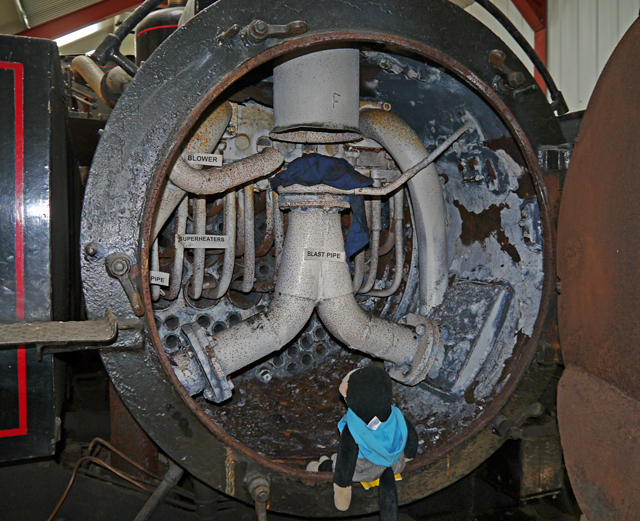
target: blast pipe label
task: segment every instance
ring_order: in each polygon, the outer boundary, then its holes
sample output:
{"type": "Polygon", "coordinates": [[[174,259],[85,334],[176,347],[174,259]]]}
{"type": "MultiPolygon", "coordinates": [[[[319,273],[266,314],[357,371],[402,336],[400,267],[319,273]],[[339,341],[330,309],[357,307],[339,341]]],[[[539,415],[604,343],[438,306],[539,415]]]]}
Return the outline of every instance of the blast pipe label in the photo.
{"type": "Polygon", "coordinates": [[[321,250],[304,249],[304,261],[324,261],[343,262],[346,260],[346,256],[345,252],[337,252],[321,250]]]}

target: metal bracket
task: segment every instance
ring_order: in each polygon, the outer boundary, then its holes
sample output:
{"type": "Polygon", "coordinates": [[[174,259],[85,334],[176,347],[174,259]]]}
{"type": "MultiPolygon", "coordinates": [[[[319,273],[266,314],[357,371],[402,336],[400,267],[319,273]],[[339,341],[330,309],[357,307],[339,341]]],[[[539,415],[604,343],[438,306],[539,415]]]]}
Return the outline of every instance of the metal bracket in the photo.
{"type": "Polygon", "coordinates": [[[0,324],[0,349],[13,349],[18,345],[36,348],[40,354],[47,354],[92,349],[106,349],[119,348],[124,349],[141,347],[141,322],[136,319],[119,319],[108,309],[104,319],[98,320],[59,322],[47,322],[0,324]],[[117,335],[120,330],[125,335],[117,335]]]}
{"type": "Polygon", "coordinates": [[[505,65],[506,56],[504,52],[500,50],[494,49],[489,54],[488,59],[490,67],[498,73],[493,82],[494,90],[504,93],[522,86],[525,81],[525,77],[523,73],[518,71],[514,71],[505,65]]]}
{"type": "Polygon", "coordinates": [[[132,263],[131,259],[124,253],[115,253],[106,257],[106,268],[109,275],[119,280],[129,300],[132,309],[136,316],[143,317],[145,313],[141,298],[138,292],[135,288],[131,279],[130,275],[132,263]]]}
{"type": "Polygon", "coordinates": [[[0,325],[0,348],[18,345],[43,344],[92,343],[110,342],[115,339],[118,329],[117,319],[111,311],[107,310],[104,319],[92,321],[62,322],[46,322],[24,323],[4,324],[0,325]]]}
{"type": "Polygon", "coordinates": [[[270,38],[275,38],[282,39],[296,35],[305,33],[307,30],[307,24],[303,21],[294,21],[284,25],[273,25],[261,20],[253,20],[243,31],[243,37],[249,42],[253,44],[259,44],[270,38]]]}
{"type": "Polygon", "coordinates": [[[385,361],[385,366],[390,376],[394,379],[406,385],[413,386],[423,381],[431,369],[438,359],[442,360],[443,354],[438,326],[434,320],[415,314],[407,314],[397,322],[401,325],[406,325],[414,328],[417,338],[417,349],[414,357],[410,365],[399,366],[385,361]]]}
{"type": "Polygon", "coordinates": [[[217,358],[204,329],[196,323],[193,323],[182,326],[182,330],[189,340],[192,349],[208,383],[208,387],[204,391],[203,395],[205,399],[217,403],[222,402],[230,398],[232,394],[233,384],[226,376],[217,358]]]}

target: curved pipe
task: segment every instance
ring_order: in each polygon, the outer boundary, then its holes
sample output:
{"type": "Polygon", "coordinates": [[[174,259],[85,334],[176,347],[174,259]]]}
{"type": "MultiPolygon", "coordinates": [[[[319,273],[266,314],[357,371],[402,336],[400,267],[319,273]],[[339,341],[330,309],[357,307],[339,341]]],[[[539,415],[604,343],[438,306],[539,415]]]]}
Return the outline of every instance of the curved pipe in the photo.
{"type": "Polygon", "coordinates": [[[178,235],[183,235],[186,230],[186,226],[188,215],[188,199],[183,198],[178,208],[177,220],[175,224],[174,243],[175,252],[174,257],[174,261],[171,274],[169,290],[164,297],[168,300],[174,300],[178,295],[181,288],[184,260],[184,246],[177,238],[178,235]]]}
{"type": "Polygon", "coordinates": [[[231,191],[225,195],[224,202],[224,232],[228,237],[229,245],[224,254],[222,274],[218,282],[218,285],[211,297],[213,299],[218,299],[222,297],[228,289],[231,282],[235,263],[236,217],[236,199],[235,192],[231,191]]]}
{"type": "Polygon", "coordinates": [[[266,147],[261,152],[239,161],[220,167],[215,167],[199,170],[189,165],[182,157],[178,158],[170,175],[170,179],[175,185],[188,192],[201,195],[207,195],[221,193],[237,186],[265,176],[275,171],[284,161],[284,156],[274,148],[266,147]]]}
{"type": "MultiPolygon", "coordinates": [[[[203,288],[206,253],[206,248],[193,248],[193,272],[191,282],[190,297],[196,300],[201,297],[203,288]]],[[[206,196],[197,196],[192,202],[194,218],[194,232],[198,235],[206,235],[206,196]]]]}
{"type": "MultiPolygon", "coordinates": [[[[216,148],[226,129],[232,117],[232,108],[230,102],[224,102],[209,115],[200,125],[185,147],[185,153],[210,153],[216,148]]],[[[188,190],[179,187],[171,181],[171,177],[184,178],[185,165],[195,173],[185,175],[197,176],[202,167],[190,167],[180,157],[170,175],[170,179],[164,191],[152,233],[152,239],[155,239],[166,222],[180,203],[188,190]]]]}
{"type": "Polygon", "coordinates": [[[352,348],[398,365],[410,364],[414,357],[418,344],[418,336],[410,329],[388,320],[376,317],[362,309],[352,295],[325,300],[318,308],[318,314],[324,326],[339,340],[352,348]]]}
{"type": "MultiPolygon", "coordinates": [[[[230,122],[232,115],[232,105],[228,102],[224,102],[211,113],[200,125],[195,133],[189,140],[185,148],[185,153],[211,153],[217,146],[230,122]]],[[[201,167],[196,169],[200,171],[201,167]]]]}
{"type": "Polygon", "coordinates": [[[358,293],[362,285],[364,279],[365,265],[365,253],[363,249],[356,255],[354,263],[353,286],[353,292],[354,294],[358,293]]]}
{"type": "Polygon", "coordinates": [[[152,240],[155,240],[167,221],[181,202],[185,200],[186,192],[169,181],[167,184],[163,193],[159,208],[155,218],[154,225],[151,236],[152,240]]]}
{"type": "MultiPolygon", "coordinates": [[[[420,313],[425,316],[430,309],[441,303],[447,287],[448,273],[448,250],[445,205],[437,170],[433,162],[413,177],[408,183],[415,219],[415,229],[418,246],[420,280],[419,284],[420,304],[420,313]]],[[[360,129],[365,137],[373,139],[385,148],[404,172],[428,157],[429,153],[420,139],[408,125],[394,114],[382,110],[366,109],[360,112],[360,129]]]]}
{"type": "Polygon", "coordinates": [[[265,208],[266,216],[265,231],[263,239],[259,247],[256,249],[255,254],[256,258],[265,256],[270,250],[272,246],[274,237],[274,216],[273,195],[273,191],[269,185],[266,192],[265,200],[266,204],[265,208]]]}

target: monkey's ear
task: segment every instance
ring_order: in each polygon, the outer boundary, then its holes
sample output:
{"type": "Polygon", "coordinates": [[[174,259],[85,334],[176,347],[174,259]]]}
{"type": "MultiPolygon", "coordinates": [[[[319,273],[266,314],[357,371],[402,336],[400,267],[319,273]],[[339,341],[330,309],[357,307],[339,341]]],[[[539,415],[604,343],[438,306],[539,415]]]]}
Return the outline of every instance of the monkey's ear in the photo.
{"type": "Polygon", "coordinates": [[[339,387],[339,391],[343,398],[346,398],[348,389],[348,382],[351,375],[355,372],[359,370],[359,368],[356,368],[348,373],[343,379],[339,387]]]}

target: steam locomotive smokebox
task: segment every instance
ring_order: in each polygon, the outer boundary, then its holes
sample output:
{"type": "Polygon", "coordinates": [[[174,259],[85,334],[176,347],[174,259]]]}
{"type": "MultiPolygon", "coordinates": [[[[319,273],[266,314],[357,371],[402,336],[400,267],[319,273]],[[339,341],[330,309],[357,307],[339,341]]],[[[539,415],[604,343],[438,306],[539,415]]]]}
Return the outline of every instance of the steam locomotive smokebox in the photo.
{"type": "MultiPolygon", "coordinates": [[[[69,211],[72,187],[69,181],[66,139],[66,110],[62,97],[61,69],[56,45],[48,40],[0,35],[0,209],[0,241],[2,245],[0,256],[0,322],[67,320],[73,317],[72,300],[73,278],[71,266],[77,239],[73,232],[75,225],[69,211]]],[[[0,461],[9,461],[52,454],[56,440],[52,357],[46,357],[38,363],[36,349],[19,348],[0,351],[0,461]]]]}

